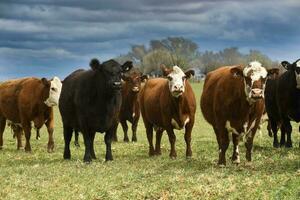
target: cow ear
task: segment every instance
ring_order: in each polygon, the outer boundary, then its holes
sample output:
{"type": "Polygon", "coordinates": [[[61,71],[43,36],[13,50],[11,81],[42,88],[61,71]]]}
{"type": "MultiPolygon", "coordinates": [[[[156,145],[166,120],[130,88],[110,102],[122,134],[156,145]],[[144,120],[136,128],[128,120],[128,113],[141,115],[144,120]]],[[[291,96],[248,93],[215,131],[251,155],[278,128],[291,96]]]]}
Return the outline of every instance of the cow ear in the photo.
{"type": "Polygon", "coordinates": [[[132,61],[127,61],[120,67],[122,68],[122,72],[126,72],[130,70],[133,66],[132,61]]]}
{"type": "Polygon", "coordinates": [[[92,70],[100,69],[101,67],[99,60],[95,58],[93,58],[90,62],[90,64],[89,64],[92,70]]]}
{"type": "Polygon", "coordinates": [[[164,64],[161,64],[160,67],[163,74],[163,76],[168,76],[171,72],[172,70],[167,68],[164,64]]]}
{"type": "Polygon", "coordinates": [[[140,78],[142,82],[148,79],[149,78],[148,75],[141,75],[140,78]]]}
{"type": "Polygon", "coordinates": [[[279,69],[277,68],[271,68],[273,69],[268,69],[267,72],[268,72],[267,77],[270,78],[274,78],[278,76],[279,74],[279,69]]]}
{"type": "Polygon", "coordinates": [[[291,64],[287,61],[283,61],[282,60],[281,65],[287,70],[291,69],[291,64]]]}
{"type": "Polygon", "coordinates": [[[186,78],[188,79],[194,76],[195,75],[195,71],[193,70],[189,70],[185,72],[186,78]]]}
{"type": "Polygon", "coordinates": [[[235,77],[243,77],[243,70],[241,66],[236,66],[230,69],[231,74],[235,77]]]}
{"type": "Polygon", "coordinates": [[[48,87],[49,86],[50,88],[50,83],[51,85],[50,80],[49,82],[46,78],[42,78],[41,80],[44,85],[48,87]]]}

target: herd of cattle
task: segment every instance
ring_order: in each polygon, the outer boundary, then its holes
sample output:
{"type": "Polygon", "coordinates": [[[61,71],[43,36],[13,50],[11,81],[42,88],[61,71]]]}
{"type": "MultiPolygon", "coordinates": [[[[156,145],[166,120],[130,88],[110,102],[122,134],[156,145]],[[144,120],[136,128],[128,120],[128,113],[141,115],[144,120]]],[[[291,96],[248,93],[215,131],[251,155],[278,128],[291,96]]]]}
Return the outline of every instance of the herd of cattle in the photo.
{"type": "MultiPolygon", "coordinates": [[[[175,141],[174,129],[185,129],[186,157],[192,157],[191,140],[191,135],[195,120],[196,106],[196,99],[188,79],[194,75],[194,70],[184,72],[177,66],[170,68],[161,65],[163,77],[149,79],[133,66],[129,60],[122,65],[112,59],[102,63],[93,58],[90,63],[91,70],[80,69],[72,73],[61,82],[56,76],[52,80],[33,78],[25,78],[6,81],[0,85],[0,150],[3,146],[3,134],[6,123],[12,128],[14,135],[17,139],[17,148],[22,148],[22,135],[24,131],[26,140],[25,147],[26,153],[31,151],[30,141],[32,125],[37,129],[37,138],[39,138],[39,129],[45,124],[49,135],[48,148],[49,152],[53,151],[54,146],[53,133],[54,128],[53,107],[58,105],[62,119],[64,140],[65,144],[63,158],[71,159],[70,145],[71,139],[74,131],[76,144],[78,145],[78,132],[82,133],[85,147],[84,162],[90,162],[96,158],[94,147],[95,132],[105,133],[104,138],[106,146],[106,161],[113,159],[111,148],[112,141],[117,141],[117,127],[120,122],[124,133],[124,141],[129,142],[127,120],[132,124],[132,141],[137,141],[136,131],[141,112],[149,145],[149,156],[160,155],[161,151],[160,145],[163,132],[167,132],[171,147],[170,158],[176,158],[175,141]],[[153,145],[153,129],[156,133],[156,141],[153,145]]],[[[281,146],[292,147],[291,133],[292,129],[290,121],[300,122],[300,59],[291,64],[285,60],[281,64],[287,70],[279,75],[279,68],[267,69],[258,62],[254,61],[245,66],[238,65],[221,67],[207,74],[203,88],[200,103],[201,110],[206,121],[212,125],[217,139],[219,150],[218,165],[226,165],[226,151],[232,138],[233,145],[233,153],[231,159],[233,163],[240,164],[239,151],[239,141],[245,140],[247,162],[251,160],[251,155],[255,133],[259,127],[265,111],[268,116],[268,125],[269,135],[273,134],[274,138],[273,147],[281,146]],[[278,143],[277,133],[280,128],[282,137],[278,143]]]]}

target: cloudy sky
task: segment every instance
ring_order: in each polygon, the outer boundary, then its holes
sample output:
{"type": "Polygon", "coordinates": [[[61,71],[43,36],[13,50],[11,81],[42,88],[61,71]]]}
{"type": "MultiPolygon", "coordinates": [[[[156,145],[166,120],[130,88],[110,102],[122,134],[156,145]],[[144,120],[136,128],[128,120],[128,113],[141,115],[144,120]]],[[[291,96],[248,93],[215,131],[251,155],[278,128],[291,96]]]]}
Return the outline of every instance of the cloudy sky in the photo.
{"type": "Polygon", "coordinates": [[[296,0],[253,0],[249,1],[239,0],[121,0],[12,0],[0,0],[0,80],[27,76],[50,77],[56,75],[63,78],[74,70],[81,67],[87,67],[90,58],[97,57],[102,61],[128,52],[132,44],[147,44],[152,39],[160,39],[170,36],[182,36],[193,40],[198,43],[200,51],[209,50],[217,51],[230,46],[239,47],[242,52],[246,52],[250,49],[260,50],[274,60],[288,60],[292,62],[300,57],[300,2],[296,0]]]}

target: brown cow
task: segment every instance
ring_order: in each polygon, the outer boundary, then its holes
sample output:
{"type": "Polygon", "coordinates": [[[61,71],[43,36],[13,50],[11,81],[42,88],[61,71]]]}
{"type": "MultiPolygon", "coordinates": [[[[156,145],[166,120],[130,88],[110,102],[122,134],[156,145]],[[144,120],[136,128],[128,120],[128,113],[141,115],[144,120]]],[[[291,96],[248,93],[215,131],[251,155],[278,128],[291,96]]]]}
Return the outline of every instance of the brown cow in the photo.
{"type": "Polygon", "coordinates": [[[196,104],[195,96],[190,84],[187,80],[195,73],[192,69],[184,73],[178,66],[174,66],[172,69],[168,69],[164,66],[162,66],[163,75],[168,78],[157,78],[148,80],[145,84],[140,93],[140,98],[141,111],[146,131],[149,144],[149,155],[152,156],[161,154],[160,144],[163,131],[166,130],[168,135],[171,146],[170,157],[175,159],[177,155],[176,153],[175,146],[176,137],[173,129],[181,129],[185,128],[186,156],[191,157],[192,155],[191,144],[191,134],[194,123],[196,104]],[[154,150],[153,143],[153,127],[156,131],[156,144],[154,150]]]}
{"type": "Polygon", "coordinates": [[[13,129],[18,138],[18,148],[21,148],[21,136],[22,130],[24,130],[26,139],[25,150],[27,152],[31,151],[30,141],[31,131],[31,122],[33,121],[34,125],[37,129],[41,128],[44,123],[46,125],[49,134],[48,151],[53,151],[54,146],[53,135],[53,127],[54,123],[53,116],[53,106],[57,105],[60,94],[62,84],[59,78],[55,77],[49,81],[44,78],[40,79],[36,78],[25,78],[13,80],[5,82],[0,85],[0,150],[3,145],[3,134],[7,120],[11,121],[14,125],[18,125],[20,127],[13,129]]]}
{"type": "MultiPolygon", "coordinates": [[[[137,127],[140,115],[140,106],[138,100],[138,95],[141,88],[141,83],[148,78],[147,75],[144,75],[136,69],[132,69],[131,71],[123,75],[122,78],[123,82],[122,83],[122,101],[121,108],[119,114],[119,120],[122,126],[122,127],[124,134],[124,139],[122,139],[126,142],[129,142],[128,133],[128,126],[126,121],[128,121],[133,124],[132,125],[132,141],[135,142],[137,141],[136,133],[137,129],[137,127]]],[[[117,142],[117,127],[116,125],[114,132],[113,140],[117,142]]]]}
{"type": "MultiPolygon", "coordinates": [[[[201,109],[205,119],[213,126],[219,147],[219,165],[226,165],[225,153],[229,145],[229,134],[232,133],[233,149],[232,161],[237,164],[240,163],[238,143],[246,135],[245,147],[246,145],[246,159],[251,162],[251,154],[254,137],[264,110],[264,92],[265,84],[268,72],[259,62],[255,61],[249,63],[246,67],[238,66],[232,66],[222,67],[209,73],[206,77],[201,98],[201,109]]],[[[272,73],[272,70],[267,70],[271,73],[272,73]]]]}

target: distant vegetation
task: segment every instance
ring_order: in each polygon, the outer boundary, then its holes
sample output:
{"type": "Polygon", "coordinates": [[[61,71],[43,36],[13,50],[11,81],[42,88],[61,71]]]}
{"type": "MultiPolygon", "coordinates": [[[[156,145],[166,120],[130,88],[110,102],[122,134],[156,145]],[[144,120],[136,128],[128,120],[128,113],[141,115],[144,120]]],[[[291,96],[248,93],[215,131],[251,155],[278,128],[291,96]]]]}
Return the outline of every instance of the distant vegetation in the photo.
{"type": "Polygon", "coordinates": [[[151,40],[148,47],[143,44],[132,45],[129,52],[116,58],[118,61],[123,62],[126,60],[132,60],[136,66],[139,66],[144,73],[153,74],[158,74],[160,63],[169,66],[177,65],[183,68],[197,68],[204,74],[217,68],[226,65],[245,64],[253,60],[257,60],[267,67],[277,67],[279,62],[272,60],[261,52],[257,50],[250,50],[248,54],[241,53],[237,47],[226,48],[218,52],[208,51],[200,52],[197,44],[192,40],[181,37],[170,37],[160,40],[151,40]]]}

